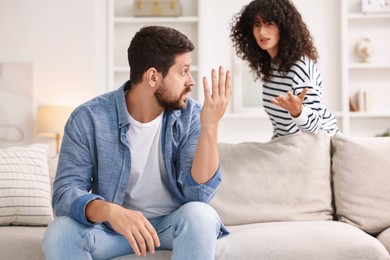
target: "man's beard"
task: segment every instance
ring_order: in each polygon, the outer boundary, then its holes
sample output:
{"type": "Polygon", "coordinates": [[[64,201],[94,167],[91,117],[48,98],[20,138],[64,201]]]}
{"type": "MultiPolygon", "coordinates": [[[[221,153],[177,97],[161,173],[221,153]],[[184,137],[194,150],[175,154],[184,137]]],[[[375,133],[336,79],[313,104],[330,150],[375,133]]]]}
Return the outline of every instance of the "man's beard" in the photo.
{"type": "Polygon", "coordinates": [[[181,103],[182,99],[183,96],[191,91],[191,87],[188,87],[181,93],[179,97],[175,99],[171,96],[170,97],[168,89],[163,83],[154,94],[155,97],[157,101],[163,108],[171,110],[180,110],[185,108],[186,104],[187,103],[185,101],[183,106],[181,103]]]}

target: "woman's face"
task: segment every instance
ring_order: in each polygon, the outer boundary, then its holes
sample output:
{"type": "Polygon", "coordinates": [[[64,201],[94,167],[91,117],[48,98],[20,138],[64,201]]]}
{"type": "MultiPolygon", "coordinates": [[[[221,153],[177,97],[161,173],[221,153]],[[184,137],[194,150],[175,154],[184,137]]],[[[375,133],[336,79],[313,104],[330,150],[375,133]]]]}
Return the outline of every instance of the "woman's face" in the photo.
{"type": "Polygon", "coordinates": [[[278,49],[278,45],[280,37],[280,32],[278,26],[273,22],[265,22],[261,20],[260,16],[257,16],[254,23],[253,28],[253,34],[259,47],[264,50],[268,52],[271,57],[272,58],[273,58],[277,55],[278,49]]]}

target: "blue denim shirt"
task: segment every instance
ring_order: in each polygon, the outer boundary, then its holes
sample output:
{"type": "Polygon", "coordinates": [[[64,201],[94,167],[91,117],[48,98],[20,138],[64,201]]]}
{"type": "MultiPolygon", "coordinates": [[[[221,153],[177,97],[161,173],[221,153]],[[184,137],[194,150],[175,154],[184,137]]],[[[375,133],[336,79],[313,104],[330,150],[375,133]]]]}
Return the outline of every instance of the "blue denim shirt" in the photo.
{"type": "MultiPolygon", "coordinates": [[[[128,186],[131,164],[131,158],[126,135],[130,122],[125,100],[125,91],[129,89],[131,85],[130,80],[118,89],[95,98],[78,107],[71,115],[66,124],[59,159],[56,177],[54,182],[52,203],[55,213],[59,216],[65,215],[73,218],[87,225],[94,225],[86,220],[85,209],[87,204],[91,201],[97,199],[102,199],[116,204],[123,205],[125,194],[128,186]]],[[[162,129],[162,152],[166,171],[171,191],[175,198],[182,204],[193,201],[209,202],[215,194],[221,179],[220,166],[213,177],[205,184],[199,184],[191,177],[191,168],[200,132],[200,117],[201,107],[199,103],[189,98],[185,109],[172,111],[167,109],[164,114],[162,129]]]]}

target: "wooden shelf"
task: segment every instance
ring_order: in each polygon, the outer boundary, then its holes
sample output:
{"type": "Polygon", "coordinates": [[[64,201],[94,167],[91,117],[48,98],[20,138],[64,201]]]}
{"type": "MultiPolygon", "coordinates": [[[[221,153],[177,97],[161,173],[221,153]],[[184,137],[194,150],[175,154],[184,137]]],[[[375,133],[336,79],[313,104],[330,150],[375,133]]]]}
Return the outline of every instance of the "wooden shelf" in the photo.
{"type": "Polygon", "coordinates": [[[386,64],[372,63],[349,63],[348,67],[350,68],[348,69],[374,69],[372,70],[381,69],[390,69],[390,64],[386,64]]]}
{"type": "Polygon", "coordinates": [[[385,19],[390,19],[390,13],[372,13],[368,14],[362,13],[351,13],[347,15],[347,18],[350,20],[366,20],[385,19]]]}
{"type": "Polygon", "coordinates": [[[197,23],[198,21],[198,17],[194,16],[180,16],[178,17],[115,17],[114,20],[115,23],[122,23],[126,24],[143,23],[197,23]]]}
{"type": "Polygon", "coordinates": [[[350,112],[349,115],[352,118],[377,118],[386,117],[384,118],[390,117],[390,113],[384,112],[350,112]]]}

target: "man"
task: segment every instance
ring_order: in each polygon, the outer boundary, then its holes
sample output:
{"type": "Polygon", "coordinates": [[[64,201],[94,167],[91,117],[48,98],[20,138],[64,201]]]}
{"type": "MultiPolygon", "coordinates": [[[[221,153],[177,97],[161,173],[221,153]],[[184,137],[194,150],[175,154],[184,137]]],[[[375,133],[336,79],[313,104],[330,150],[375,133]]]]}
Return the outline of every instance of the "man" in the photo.
{"type": "Polygon", "coordinates": [[[211,91],[207,78],[203,79],[205,98],[203,107],[188,96],[195,84],[190,72],[191,66],[190,52],[195,48],[185,35],[171,28],[156,26],[143,27],[135,34],[128,49],[128,57],[130,68],[130,80],[117,90],[100,96],[78,107],[71,115],[66,125],[53,192],[53,207],[58,217],[50,224],[44,236],[43,247],[46,259],[107,259],[126,254],[145,256],[147,252],[154,253],[156,249],[172,250],[172,259],[214,259],[216,239],[227,233],[216,212],[207,204],[215,194],[221,178],[217,148],[217,136],[219,120],[226,110],[231,94],[231,74],[220,67],[219,72],[212,70],[211,91]]]}

